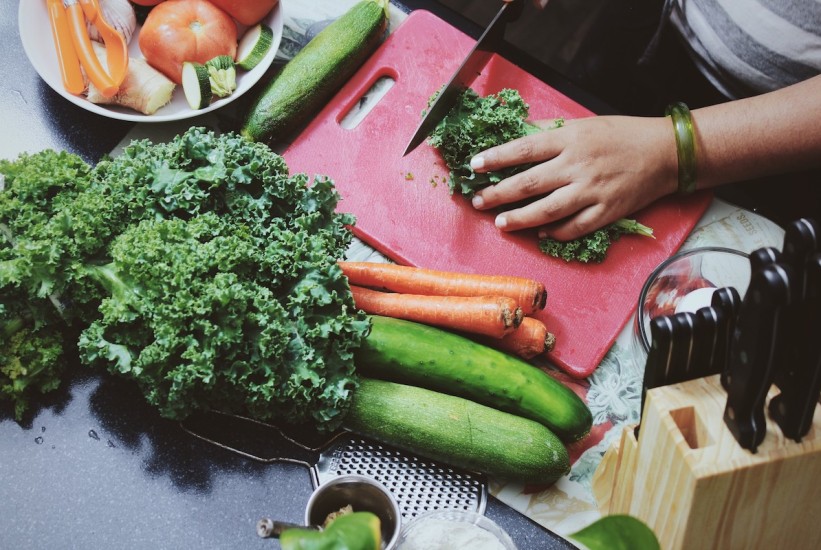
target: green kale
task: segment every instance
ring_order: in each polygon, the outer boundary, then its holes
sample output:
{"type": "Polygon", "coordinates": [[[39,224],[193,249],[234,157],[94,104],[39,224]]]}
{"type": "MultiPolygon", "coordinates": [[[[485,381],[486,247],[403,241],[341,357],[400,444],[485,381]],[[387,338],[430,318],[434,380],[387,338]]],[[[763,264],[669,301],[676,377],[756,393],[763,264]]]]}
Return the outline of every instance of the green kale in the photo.
{"type": "Polygon", "coordinates": [[[476,191],[488,185],[496,183],[514,174],[527,168],[527,166],[519,166],[499,171],[484,173],[475,173],[470,166],[470,159],[479,152],[523,136],[541,131],[541,129],[526,122],[529,107],[523,100],[518,91],[511,89],[504,89],[497,93],[482,97],[470,88],[461,94],[457,103],[432,132],[428,139],[428,143],[440,152],[450,172],[449,186],[452,193],[457,190],[464,195],[470,196],[476,191]]]}
{"type": "Polygon", "coordinates": [[[52,241],[48,228],[53,217],[89,185],[91,167],[77,156],[62,152],[44,151],[36,154],[22,154],[14,161],[0,160],[0,399],[10,400],[14,406],[16,419],[21,420],[33,395],[55,389],[59,386],[64,368],[64,354],[72,345],[69,326],[75,318],[75,309],[65,307],[54,292],[53,273],[61,261],[61,241],[52,241]]]}
{"type": "Polygon", "coordinates": [[[562,242],[552,238],[540,238],[539,245],[541,251],[553,257],[560,258],[568,262],[575,260],[584,263],[601,263],[605,258],[608,250],[612,242],[619,239],[622,234],[636,234],[653,237],[652,229],[634,220],[626,219],[621,219],[615,222],[577,239],[562,242]]]}
{"type": "Polygon", "coordinates": [[[356,387],[352,353],[370,328],[366,317],[356,309],[346,281],[337,264],[352,239],[353,216],[335,212],[339,198],[330,179],[289,174],[284,159],[263,144],[252,143],[233,133],[219,135],[195,127],[165,144],[135,141],[116,157],[103,159],[93,168],[63,153],[46,152],[33,169],[29,157],[0,164],[7,183],[0,195],[0,394],[24,407],[24,392],[50,389],[57,378],[63,325],[82,332],[77,343],[83,362],[135,380],[147,398],[167,417],[180,419],[196,409],[208,408],[251,415],[259,419],[298,423],[311,419],[327,430],[337,427],[356,387]]]}
{"type": "Polygon", "coordinates": [[[114,241],[111,264],[89,269],[111,292],[99,308],[103,316],[82,333],[79,344],[82,360],[135,380],[149,401],[166,417],[181,419],[195,410],[213,409],[250,415],[261,420],[314,421],[322,427],[335,427],[341,419],[356,386],[352,354],[368,329],[366,318],[356,311],[344,276],[334,259],[341,252],[319,228],[317,235],[286,226],[268,236],[255,235],[249,226],[208,212],[190,219],[147,220],[129,229],[114,241]]]}

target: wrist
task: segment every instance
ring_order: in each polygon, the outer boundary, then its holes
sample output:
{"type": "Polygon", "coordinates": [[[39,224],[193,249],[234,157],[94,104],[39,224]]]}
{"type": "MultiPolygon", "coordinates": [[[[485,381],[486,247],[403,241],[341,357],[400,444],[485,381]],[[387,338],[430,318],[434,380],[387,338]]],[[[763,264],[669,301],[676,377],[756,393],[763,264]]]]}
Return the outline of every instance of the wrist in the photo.
{"type": "Polygon", "coordinates": [[[697,175],[696,148],[696,139],[695,130],[691,114],[688,107],[682,101],[668,105],[665,115],[672,121],[673,131],[675,139],[677,162],[677,191],[681,194],[688,194],[693,192],[696,188],[697,175]]]}

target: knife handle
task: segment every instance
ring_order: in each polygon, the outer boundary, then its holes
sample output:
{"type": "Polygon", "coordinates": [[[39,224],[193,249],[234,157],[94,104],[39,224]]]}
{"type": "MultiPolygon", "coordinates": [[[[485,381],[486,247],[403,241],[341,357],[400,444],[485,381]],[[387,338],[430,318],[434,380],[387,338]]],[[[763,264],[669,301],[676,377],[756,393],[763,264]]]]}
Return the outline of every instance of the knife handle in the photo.
{"type": "Polygon", "coordinates": [[[693,323],[693,348],[690,371],[687,379],[694,379],[720,373],[716,358],[720,343],[718,329],[718,315],[716,309],[711,306],[707,306],[697,309],[693,323]]]}
{"type": "Polygon", "coordinates": [[[672,315],[673,335],[673,341],[670,365],[668,370],[668,374],[665,384],[673,384],[682,382],[689,379],[689,373],[692,365],[693,345],[693,338],[695,318],[695,314],[691,312],[680,312],[672,315]]]}
{"type": "Polygon", "coordinates": [[[799,442],[808,432],[812,424],[814,412],[821,393],[821,339],[818,334],[821,323],[821,253],[815,253],[806,264],[806,283],[804,299],[801,304],[805,312],[805,317],[800,324],[794,327],[798,332],[793,343],[799,350],[794,357],[796,363],[779,382],[780,393],[769,402],[769,411],[771,416],[781,429],[784,436],[799,442]]]}
{"type": "Polygon", "coordinates": [[[750,253],[749,258],[751,273],[755,272],[767,265],[782,261],[782,254],[776,247],[762,247],[750,253]]]}
{"type": "Polygon", "coordinates": [[[764,410],[765,398],[772,383],[776,345],[781,327],[781,311],[792,302],[794,281],[791,267],[781,264],[768,264],[753,274],[740,310],[732,343],[729,365],[730,373],[727,402],[724,414],[725,424],[742,447],[754,452],[766,435],[766,420],[764,410]]]}
{"type": "Polygon", "coordinates": [[[806,292],[805,270],[807,261],[811,255],[817,252],[821,252],[821,224],[810,218],[801,218],[792,222],[786,227],[782,251],[784,262],[792,266],[796,273],[796,284],[802,297],[806,292]]]}
{"type": "Polygon", "coordinates": [[[794,273],[795,293],[795,302],[784,315],[782,337],[779,347],[779,362],[780,368],[776,374],[775,383],[781,389],[793,385],[793,379],[797,376],[797,370],[805,368],[807,349],[809,343],[804,331],[811,323],[809,305],[805,299],[808,287],[807,277],[808,261],[814,253],[821,250],[821,245],[818,224],[809,218],[801,218],[790,223],[785,229],[782,257],[784,263],[790,266],[794,273]]]}
{"type": "MultiPolygon", "coordinates": [[[[650,331],[650,345],[645,365],[639,411],[640,419],[643,412],[647,391],[653,388],[662,386],[668,375],[672,349],[673,331],[672,317],[665,315],[654,317],[649,323],[650,331]]],[[[633,433],[638,437],[640,422],[633,433]]]]}
{"type": "Polygon", "coordinates": [[[716,346],[714,356],[715,369],[720,373],[720,380],[723,388],[727,391],[731,376],[729,370],[729,362],[730,350],[739,310],[742,302],[739,292],[733,287],[724,287],[716,290],[712,296],[711,306],[714,311],[716,326],[716,346]]]}

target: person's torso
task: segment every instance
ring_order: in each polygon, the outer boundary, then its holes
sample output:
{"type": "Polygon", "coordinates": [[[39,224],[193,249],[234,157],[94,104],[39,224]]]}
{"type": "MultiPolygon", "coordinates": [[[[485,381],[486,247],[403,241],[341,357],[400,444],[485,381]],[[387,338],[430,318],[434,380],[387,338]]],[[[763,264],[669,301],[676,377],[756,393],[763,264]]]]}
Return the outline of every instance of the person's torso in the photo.
{"type": "Polygon", "coordinates": [[[774,90],[806,79],[821,73],[821,0],[667,0],[673,2],[670,19],[688,44],[695,62],[708,79],[727,97],[737,98],[774,90]]]}

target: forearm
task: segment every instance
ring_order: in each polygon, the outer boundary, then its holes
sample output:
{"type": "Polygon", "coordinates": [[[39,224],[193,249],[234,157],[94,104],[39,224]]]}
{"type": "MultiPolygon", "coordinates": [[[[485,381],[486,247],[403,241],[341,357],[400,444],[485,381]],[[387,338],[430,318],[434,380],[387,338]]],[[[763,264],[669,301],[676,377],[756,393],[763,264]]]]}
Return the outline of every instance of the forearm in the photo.
{"type": "Polygon", "coordinates": [[[697,187],[704,188],[779,173],[785,173],[821,165],[821,75],[803,82],[768,94],[694,110],[692,114],[696,134],[697,160],[697,187]]]}

